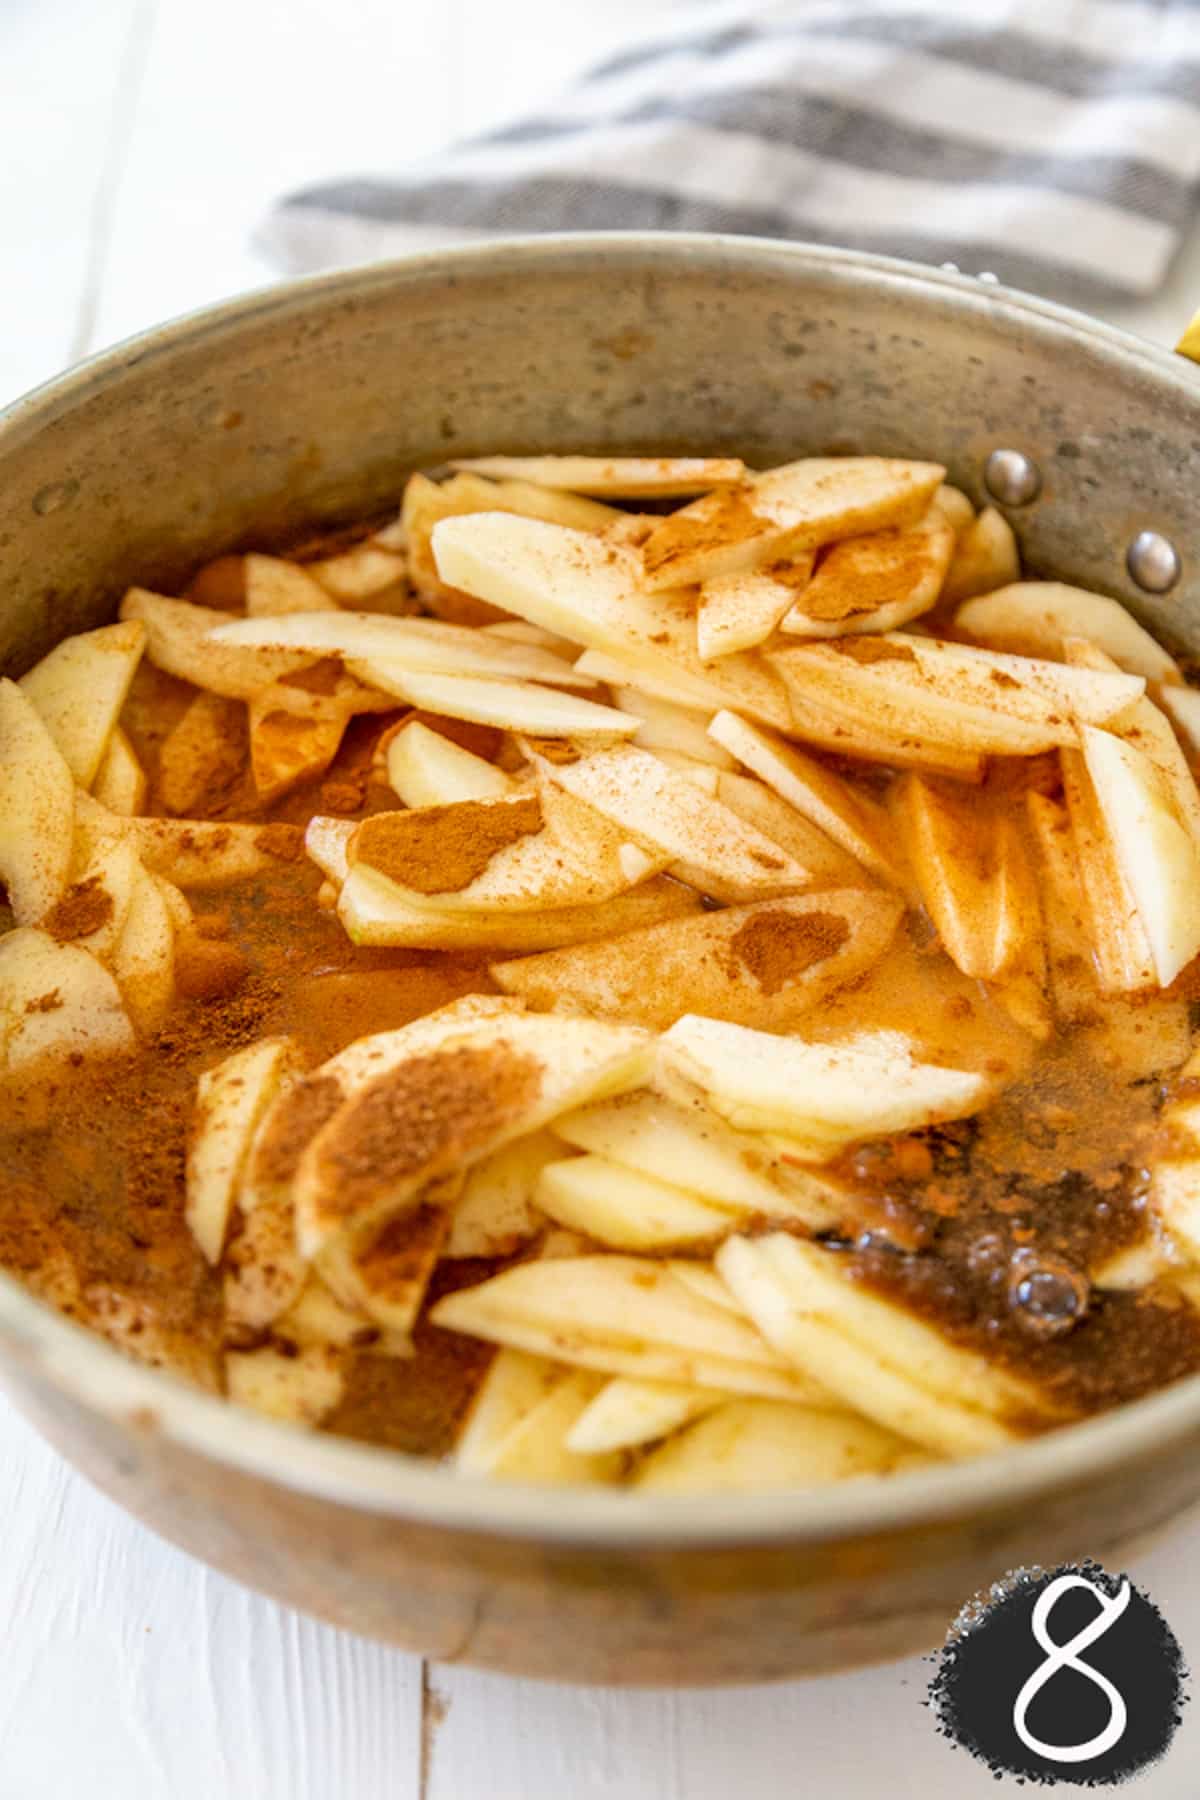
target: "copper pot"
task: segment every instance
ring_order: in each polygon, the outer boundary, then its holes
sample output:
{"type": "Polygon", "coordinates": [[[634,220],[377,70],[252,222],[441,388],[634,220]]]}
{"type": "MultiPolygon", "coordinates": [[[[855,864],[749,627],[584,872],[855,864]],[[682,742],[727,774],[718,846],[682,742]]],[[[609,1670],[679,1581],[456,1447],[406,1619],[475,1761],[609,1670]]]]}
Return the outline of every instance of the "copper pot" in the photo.
{"type": "MultiPolygon", "coordinates": [[[[22,400],[0,419],[0,662],[18,670],[62,636],[107,619],[123,586],[136,579],[169,591],[203,557],[387,506],[410,468],[487,450],[731,451],[763,463],[834,449],[939,457],[978,502],[987,455],[998,446],[1026,453],[1042,472],[1040,497],[1011,512],[1031,567],[1116,594],[1169,641],[1200,645],[1200,594],[1193,517],[1200,476],[1200,394],[1187,363],[1058,308],[970,280],[868,256],[718,237],[609,235],[508,242],[301,282],[215,308],[108,353],[22,400]],[[1127,575],[1127,546],[1144,528],[1162,532],[1181,552],[1184,575],[1166,598],[1150,599],[1127,575]]],[[[693,1501],[479,1483],[386,1451],[295,1430],[237,1410],[125,1359],[0,1277],[0,1363],[14,1400],[86,1475],[163,1535],[278,1599],[429,1655],[550,1678],[637,1683],[744,1682],[820,1671],[909,1652],[939,1636],[970,1593],[1013,1565],[1102,1555],[1173,1518],[1200,1495],[1200,1377],[1112,1415],[995,1456],[873,1484],[693,1501]]]]}

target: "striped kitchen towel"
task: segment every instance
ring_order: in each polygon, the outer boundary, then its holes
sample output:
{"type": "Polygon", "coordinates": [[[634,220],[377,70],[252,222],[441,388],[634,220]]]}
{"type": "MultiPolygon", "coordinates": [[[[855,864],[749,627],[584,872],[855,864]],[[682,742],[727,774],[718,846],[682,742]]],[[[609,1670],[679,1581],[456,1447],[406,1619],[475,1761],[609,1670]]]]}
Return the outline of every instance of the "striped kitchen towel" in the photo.
{"type": "Polygon", "coordinates": [[[998,274],[1006,283],[1085,302],[1148,295],[1162,284],[1200,194],[1200,0],[778,0],[773,4],[696,8],[672,31],[611,56],[537,115],[485,134],[393,175],[335,180],[292,195],[277,204],[260,234],[268,253],[289,270],[306,271],[494,234],[581,229],[714,230],[840,244],[998,274]]]}

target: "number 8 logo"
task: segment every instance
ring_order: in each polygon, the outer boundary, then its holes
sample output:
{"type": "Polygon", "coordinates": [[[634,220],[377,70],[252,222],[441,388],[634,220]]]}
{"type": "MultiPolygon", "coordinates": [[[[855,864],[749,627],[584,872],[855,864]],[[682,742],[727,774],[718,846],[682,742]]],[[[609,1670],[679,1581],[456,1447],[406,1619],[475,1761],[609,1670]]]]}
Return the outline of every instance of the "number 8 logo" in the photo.
{"type": "Polygon", "coordinates": [[[1017,1736],[1029,1750],[1055,1763],[1079,1763],[1099,1757],[1115,1746],[1126,1732],[1127,1708],[1122,1695],[1105,1675],[1079,1658],[1084,1650],[1104,1636],[1125,1611],[1131,1597],[1127,1579],[1112,1598],[1090,1581],[1074,1574],[1064,1574],[1052,1582],[1039,1596],[1032,1614],[1032,1633],[1048,1659],[1024,1682],[1013,1708],[1013,1723],[1017,1736]],[[1033,1700],[1049,1680],[1063,1668],[1070,1668],[1102,1689],[1110,1705],[1110,1718],[1103,1731],[1077,1747],[1047,1744],[1030,1733],[1024,1719],[1033,1700]],[[1100,1610],[1094,1619],[1065,1644],[1059,1645],[1049,1635],[1049,1618],[1059,1598],[1071,1588],[1086,1588],[1098,1601],[1100,1610]]]}

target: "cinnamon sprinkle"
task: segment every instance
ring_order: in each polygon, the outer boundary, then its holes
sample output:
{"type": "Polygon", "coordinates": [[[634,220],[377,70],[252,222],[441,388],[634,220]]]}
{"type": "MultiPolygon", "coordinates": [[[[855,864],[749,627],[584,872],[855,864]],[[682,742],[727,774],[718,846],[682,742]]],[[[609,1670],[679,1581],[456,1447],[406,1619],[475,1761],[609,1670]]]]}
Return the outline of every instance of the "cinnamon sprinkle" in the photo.
{"type": "Polygon", "coordinates": [[[499,852],[523,838],[543,830],[541,802],[533,795],[513,801],[469,801],[402,812],[380,813],[363,821],[350,844],[351,864],[364,863],[402,885],[424,894],[459,892],[480,876],[499,852]]]}

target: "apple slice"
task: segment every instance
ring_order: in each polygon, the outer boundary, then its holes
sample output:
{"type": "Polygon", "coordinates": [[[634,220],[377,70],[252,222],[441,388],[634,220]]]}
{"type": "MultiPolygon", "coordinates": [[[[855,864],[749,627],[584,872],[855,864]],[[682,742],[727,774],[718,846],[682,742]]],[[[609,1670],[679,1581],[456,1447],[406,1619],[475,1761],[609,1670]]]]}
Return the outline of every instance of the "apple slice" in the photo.
{"type": "Polygon", "coordinates": [[[303,854],[303,836],[299,828],[279,824],[261,825],[164,818],[139,818],[113,822],[129,832],[147,869],[185,888],[211,888],[244,880],[284,863],[294,862],[303,854]]]}
{"type": "Polygon", "coordinates": [[[71,941],[106,962],[110,962],[125,926],[135,891],[142,878],[143,869],[135,848],[127,838],[106,839],[82,865],[79,876],[67,889],[62,901],[46,916],[42,926],[60,942],[71,941]]]}
{"type": "Polygon", "coordinates": [[[536,762],[541,775],[597,809],[651,851],[664,851],[686,867],[685,878],[712,898],[728,901],[747,901],[802,889],[811,884],[812,873],[755,828],[649,752],[624,745],[562,763],[536,762]]]}
{"type": "Polygon", "coordinates": [[[842,781],[836,774],[768,732],[725,710],[711,720],[709,734],[814,826],[871,873],[891,883],[903,883],[904,873],[894,842],[894,834],[883,808],[842,781]]]}
{"type": "Polygon", "coordinates": [[[1158,704],[1165,711],[1189,755],[1194,759],[1200,757],[1200,690],[1164,682],[1157,689],[1158,704]]]}
{"type": "MultiPolygon", "coordinates": [[[[1167,717],[1147,695],[1128,711],[1120,726],[1114,727],[1115,734],[1145,753],[1159,774],[1180,822],[1192,837],[1200,841],[1200,793],[1185,754],[1167,717]]],[[[1119,666],[1105,651],[1088,641],[1067,636],[1063,645],[1065,657],[1072,666],[1111,671],[1119,666]]],[[[1171,692],[1170,687],[1163,687],[1159,693],[1171,692]]]]}
{"type": "Polygon", "coordinates": [[[7,887],[8,903],[18,925],[34,925],[63,897],[70,871],[74,835],[75,789],[70,769],[30,698],[12,680],[0,680],[0,881],[7,887]]]}
{"type": "Polygon", "coordinates": [[[722,770],[718,773],[715,789],[716,797],[739,817],[762,832],[796,861],[809,870],[818,886],[851,886],[869,883],[861,864],[837,845],[821,830],[763,782],[752,777],[722,770]]]}
{"type": "MultiPolygon", "coordinates": [[[[259,696],[249,702],[248,714],[250,763],[255,790],[260,802],[267,806],[298,787],[316,781],[327,772],[341,745],[345,727],[345,718],[311,717],[289,709],[278,709],[270,698],[259,696]]],[[[180,810],[195,810],[191,805],[180,810]]]]}
{"type": "Polygon", "coordinates": [[[906,730],[883,728],[860,711],[845,710],[815,698],[806,680],[791,683],[785,666],[783,672],[793,703],[793,718],[787,735],[844,758],[859,759],[901,768],[912,767],[921,771],[975,784],[984,779],[985,757],[978,749],[965,749],[944,740],[926,735],[911,726],[906,730]]]}
{"type": "Polygon", "coordinates": [[[956,487],[943,483],[936,491],[930,504],[930,510],[935,511],[950,524],[957,538],[961,538],[975,520],[976,514],[974,506],[966,494],[956,487]]]}
{"type": "Polygon", "coordinates": [[[1056,582],[1015,581],[961,605],[954,618],[955,629],[996,649],[1029,656],[1062,658],[1066,638],[1075,637],[1089,641],[1107,653],[1119,667],[1146,680],[1170,684],[1183,682],[1177,664],[1119,602],[1093,592],[1056,582]]]}
{"type": "Polygon", "coordinates": [[[115,624],[64,639],[21,679],[20,686],[37,711],[78,784],[88,789],[94,783],[108,742],[123,706],[146,641],[145,628],[137,621],[115,624]]]}
{"type": "Polygon", "coordinates": [[[813,1043],[687,1014],[658,1040],[662,1068],[700,1086],[712,1107],[737,1128],[796,1133],[802,1137],[841,1142],[908,1130],[977,1112],[994,1091],[995,1081],[980,1073],[922,1063],[914,1055],[911,1041],[898,1032],[867,1032],[842,1043],[813,1043]]]}
{"type": "Polygon", "coordinates": [[[543,736],[631,736],[638,728],[639,720],[609,706],[527,682],[426,674],[403,674],[375,663],[371,667],[377,677],[386,675],[390,690],[415,707],[481,724],[543,736]]]}
{"type": "Polygon", "coordinates": [[[939,1456],[964,1457],[999,1449],[1016,1441],[1021,1433],[1010,1418],[1019,1414],[1012,1378],[1003,1377],[982,1357],[956,1348],[900,1308],[858,1291],[840,1274],[812,1260],[837,1254],[795,1244],[778,1235],[759,1240],[730,1239],[718,1254],[717,1269],[764,1335],[796,1369],[811,1376],[819,1366],[821,1380],[846,1407],[939,1456]]]}
{"type": "Polygon", "coordinates": [[[536,1193],[536,1203],[544,1214],[593,1240],[618,1250],[651,1251],[708,1243],[720,1238],[736,1227],[737,1213],[712,1205],[678,1187],[630,1169],[601,1156],[585,1155],[554,1162],[543,1169],[536,1193]]]}
{"type": "Polygon", "coordinates": [[[449,1234],[442,1253],[447,1258],[508,1256],[537,1234],[542,1222],[535,1205],[535,1193],[543,1168],[561,1157],[561,1144],[547,1131],[539,1131],[510,1143],[472,1167],[452,1211],[449,1234]]]}
{"type": "Polygon", "coordinates": [[[502,1348],[494,1356],[474,1396],[455,1448],[454,1463],[461,1473],[489,1474],[498,1450],[515,1426],[560,1384],[568,1372],[564,1364],[517,1350],[502,1348]]]}
{"type": "Polygon", "coordinates": [[[656,1093],[632,1093],[576,1111],[554,1121],[554,1136],[575,1147],[616,1162],[639,1173],[678,1186],[720,1208],[783,1221],[793,1221],[816,1233],[845,1221],[846,1191],[823,1176],[775,1161],[761,1135],[736,1132],[700,1103],[681,1104],[656,1093]]]}
{"type": "MultiPolygon", "coordinates": [[[[336,555],[316,560],[307,564],[303,572],[314,580],[325,594],[341,606],[353,606],[369,602],[374,610],[386,598],[389,602],[386,611],[392,611],[390,601],[401,602],[407,597],[407,562],[404,556],[377,543],[367,539],[336,555]]],[[[254,611],[248,601],[247,612],[254,611]]]]}
{"type": "Polygon", "coordinates": [[[239,1179],[257,1127],[286,1075],[295,1067],[295,1047],[289,1038],[266,1038],[236,1053],[200,1075],[187,1156],[185,1220],[208,1263],[216,1264],[221,1257],[239,1179]]]}
{"type": "Polygon", "coordinates": [[[1117,995],[1095,996],[1091,1015],[1079,1033],[1078,1044],[1097,1061],[1108,1065],[1126,1083],[1165,1079],[1180,1069],[1190,1053],[1192,1043],[1187,1000],[1157,992],[1132,996],[1117,995]]]}
{"type": "MultiPolygon", "coordinates": [[[[129,589],[121,602],[120,616],[123,621],[139,620],[146,627],[145,652],[150,662],[167,673],[229,698],[244,699],[315,659],[308,651],[218,642],[213,639],[214,628],[230,623],[227,613],[135,588],[129,589]]],[[[267,620],[248,623],[269,625],[267,620]]]]}
{"type": "Polygon", "coordinates": [[[379,1328],[358,1311],[344,1306],[316,1274],[310,1274],[296,1303],[272,1325],[272,1337],[300,1348],[311,1346],[347,1349],[361,1347],[376,1350],[380,1335],[379,1328]]]}
{"type": "Polygon", "coordinates": [[[284,559],[251,552],[242,558],[245,613],[252,618],[265,618],[293,614],[303,614],[334,608],[334,601],[311,571],[284,559]]]}
{"type": "Polygon", "coordinates": [[[113,949],[111,963],[127,1011],[140,1035],[152,1037],[163,1025],[175,994],[175,931],[165,899],[153,877],[142,868],[136,875],[122,931],[113,949]]]}
{"type": "Polygon", "coordinates": [[[812,458],[768,470],[740,486],[711,493],[672,514],[653,530],[642,549],[646,587],[659,589],[753,569],[790,554],[891,525],[907,525],[921,518],[946,471],[939,465],[873,457],[812,458]]]}
{"type": "MultiPolygon", "coordinates": [[[[572,1425],[565,1440],[567,1447],[581,1454],[632,1450],[660,1440],[720,1406],[732,1397],[726,1393],[682,1384],[615,1377],[605,1383],[572,1425]]],[[[794,1410],[792,1403],[784,1401],[781,1405],[794,1410]]]]}
{"type": "Polygon", "coordinates": [[[788,1031],[837,988],[861,974],[883,955],[903,911],[899,899],[879,891],[850,889],[726,908],[601,942],[492,965],[492,977],[503,990],[521,996],[534,1007],[548,1009],[565,1001],[595,1016],[620,1019],[662,1030],[687,1011],[776,1031],[788,1031]]]}
{"type": "Polygon", "coordinates": [[[457,512],[502,512],[577,529],[600,532],[625,518],[621,511],[598,500],[536,482],[515,477],[493,479],[473,471],[460,471],[441,485],[440,492],[454,502],[457,512]]]}
{"type": "Polygon", "coordinates": [[[815,550],[803,551],[765,570],[753,570],[707,579],[701,586],[697,614],[697,650],[705,661],[756,647],[770,637],[797,602],[797,597],[809,584],[816,556],[815,550]]]}
{"type": "Polygon", "coordinates": [[[391,1354],[412,1355],[412,1335],[434,1270],[442,1253],[450,1223],[448,1210],[440,1204],[424,1204],[386,1223],[374,1239],[351,1259],[345,1256],[341,1245],[328,1245],[318,1265],[333,1291],[345,1303],[353,1304],[387,1334],[391,1354]]]}
{"type": "Polygon", "coordinates": [[[304,842],[305,852],[329,880],[340,887],[349,875],[349,842],[357,828],[356,821],[346,818],[315,815],[306,828],[304,842]]]}
{"type": "Polygon", "coordinates": [[[834,637],[850,633],[891,630],[929,610],[939,598],[956,541],[953,528],[937,513],[931,511],[920,523],[903,529],[896,527],[835,543],[826,553],[811,581],[803,585],[781,621],[783,630],[803,636],[834,637]]]}
{"type": "Polygon", "coordinates": [[[156,799],[168,813],[187,816],[205,810],[218,810],[219,803],[228,797],[245,767],[247,751],[245,703],[203,690],[195,694],[161,742],[156,783],[156,799]]]}
{"type": "Polygon", "coordinates": [[[639,1467],[632,1485],[640,1492],[677,1495],[723,1492],[744,1494],[828,1484],[864,1477],[880,1477],[927,1465],[930,1458],[905,1439],[867,1419],[843,1412],[824,1411],[779,1401],[738,1398],[706,1413],[699,1423],[654,1448],[639,1467]]]}
{"type": "Polygon", "coordinates": [[[1133,894],[1117,856],[1085,759],[1080,750],[1060,752],[1064,791],[1070,820],[1075,858],[1088,921],[1088,936],[1100,986],[1106,992],[1138,991],[1158,986],[1150,944],[1133,894]]]}
{"type": "Polygon", "coordinates": [[[268,1347],[248,1352],[227,1352],[224,1360],[226,1393],[232,1402],[285,1422],[315,1428],[338,1406],[345,1389],[344,1354],[335,1349],[312,1345],[293,1355],[268,1347]]]}
{"type": "Polygon", "coordinates": [[[92,789],[95,798],[112,812],[125,816],[136,815],[144,807],[147,790],[147,779],[128,736],[119,726],[115,726],[110,734],[92,789]]]}
{"type": "Polygon", "coordinates": [[[512,776],[423,724],[419,719],[409,719],[391,739],[386,750],[388,781],[403,803],[412,809],[465,801],[494,799],[511,793],[515,785],[512,776]]]}
{"type": "MultiPolygon", "coordinates": [[[[493,514],[445,520],[434,532],[434,550],[443,579],[494,604],[667,683],[666,696],[697,707],[731,705],[786,729],[792,712],[780,680],[754,656],[724,656],[715,669],[703,663],[696,648],[694,591],[648,594],[640,588],[640,563],[635,551],[582,532],[493,514]]],[[[580,675],[590,671],[583,660],[575,665],[580,675]]]]}
{"type": "Polygon", "coordinates": [[[348,1099],[305,1149],[294,1180],[298,1247],[311,1260],[333,1253],[413,1210],[423,1189],[453,1173],[457,1175],[516,1137],[540,1129],[558,1114],[585,1102],[637,1086],[646,1076],[650,1051],[649,1035],[637,1029],[566,1017],[500,1014],[464,1023],[460,1031],[433,1049],[414,1049],[348,1099]],[[391,1121],[409,1119],[399,1138],[391,1121]]]}
{"type": "Polygon", "coordinates": [[[453,460],[451,468],[497,478],[514,478],[543,487],[568,490],[578,494],[634,499],[686,496],[744,482],[747,471],[740,458],[696,457],[609,457],[578,455],[544,455],[540,456],[495,456],[453,460]]]}
{"type": "Polygon", "coordinates": [[[536,911],[476,912],[438,910],[410,905],[395,884],[362,865],[351,870],[338,899],[338,912],[348,936],[357,945],[453,950],[458,949],[534,952],[610,937],[646,925],[687,916],[701,910],[699,895],[669,878],[657,878],[598,904],[542,908],[536,911]]]}
{"type": "Polygon", "coordinates": [[[733,769],[734,761],[708,736],[707,725],[713,709],[685,707],[642,692],[634,686],[616,685],[613,698],[620,709],[639,718],[641,723],[633,741],[638,747],[660,753],[665,750],[682,754],[693,760],[709,764],[722,769],[733,769]]]}
{"type": "MultiPolygon", "coordinates": [[[[986,507],[969,525],[959,538],[942,592],[943,599],[949,603],[969,602],[976,596],[982,596],[1020,581],[1021,570],[1019,549],[1010,523],[993,507],[986,507]]],[[[985,632],[984,636],[995,648],[998,642],[985,632]]]]}
{"type": "Polygon", "coordinates": [[[129,1053],[137,1046],[116,982],[105,967],[84,949],[72,944],[59,944],[46,932],[23,926],[0,938],[0,1065],[9,1070],[26,1070],[39,1061],[73,1062],[81,1058],[129,1053]]]}
{"type": "Polygon", "coordinates": [[[545,1484],[560,1483],[575,1485],[615,1482],[623,1471],[622,1459],[616,1454],[581,1455],[567,1447],[567,1438],[574,1424],[591,1403],[602,1384],[602,1378],[583,1370],[564,1371],[544,1396],[537,1400],[494,1448],[486,1471],[492,1478],[545,1484]]]}
{"type": "Polygon", "coordinates": [[[708,716],[721,702],[706,676],[689,676],[679,672],[674,676],[656,666],[651,672],[626,659],[596,650],[586,650],[576,660],[574,666],[579,673],[610,686],[614,693],[638,693],[644,700],[659,701],[687,712],[708,716]]]}
{"type": "Polygon", "coordinates": [[[1107,732],[1084,727],[1081,732],[1083,755],[1118,868],[1132,896],[1149,943],[1159,986],[1167,987],[1200,950],[1200,843],[1181,823],[1166,785],[1147,753],[1107,732]]]}
{"type": "Polygon", "coordinates": [[[708,1301],[678,1280],[667,1265],[649,1258],[605,1254],[536,1261],[514,1267],[473,1288],[460,1289],[437,1302],[429,1316],[437,1326],[611,1375],[622,1375],[812,1402],[823,1392],[815,1380],[794,1374],[743,1317],[708,1301]]]}

